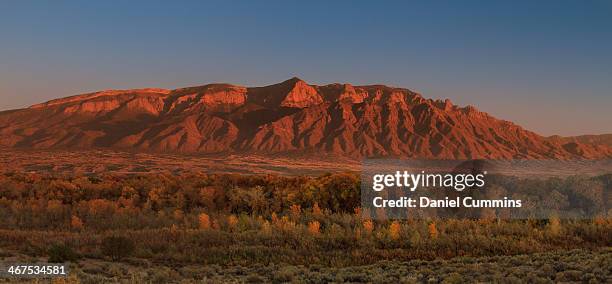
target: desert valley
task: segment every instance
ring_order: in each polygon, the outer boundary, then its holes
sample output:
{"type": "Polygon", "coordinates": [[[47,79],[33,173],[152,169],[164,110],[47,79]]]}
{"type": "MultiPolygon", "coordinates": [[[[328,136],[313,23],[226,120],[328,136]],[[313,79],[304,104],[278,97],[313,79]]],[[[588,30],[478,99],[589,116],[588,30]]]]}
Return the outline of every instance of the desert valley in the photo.
{"type": "Polygon", "coordinates": [[[612,182],[609,160],[612,156],[610,134],[571,137],[543,136],[469,106],[456,106],[449,100],[432,100],[410,90],[380,85],[354,86],[349,84],[311,85],[295,77],[278,84],[261,87],[214,84],[170,90],[158,89],[109,90],[56,99],[27,108],[0,112],[0,217],[0,245],[0,260],[12,262],[70,263],[72,274],[59,280],[69,283],[199,283],[203,282],[272,283],[390,282],[413,283],[462,283],[466,281],[501,282],[609,282],[612,256],[609,245],[612,228],[607,201],[612,182]],[[373,220],[363,215],[360,199],[362,160],[369,158],[456,160],[483,159],[521,161],[580,161],[577,168],[531,168],[524,170],[541,178],[517,178],[519,173],[495,189],[499,192],[541,203],[554,210],[577,207],[585,208],[594,218],[565,220],[553,215],[544,218],[504,219],[499,212],[482,210],[478,219],[410,218],[406,220],[373,220]],[[604,161],[595,172],[584,166],[590,161],[604,161]]]}

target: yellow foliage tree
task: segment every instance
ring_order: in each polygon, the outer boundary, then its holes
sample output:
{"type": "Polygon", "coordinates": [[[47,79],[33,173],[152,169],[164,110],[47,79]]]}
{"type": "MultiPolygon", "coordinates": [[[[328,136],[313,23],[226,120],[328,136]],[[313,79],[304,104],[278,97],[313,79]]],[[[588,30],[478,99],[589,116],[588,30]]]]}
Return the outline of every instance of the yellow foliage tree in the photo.
{"type": "Polygon", "coordinates": [[[553,235],[557,235],[560,233],[561,229],[561,223],[559,217],[558,217],[555,215],[554,215],[549,218],[549,223],[548,228],[553,235]]]}
{"type": "Polygon", "coordinates": [[[211,227],[211,221],[209,215],[205,213],[201,213],[198,217],[199,224],[199,228],[204,230],[212,228],[211,227]]]}
{"type": "Polygon", "coordinates": [[[296,204],[295,204],[290,207],[291,217],[292,215],[292,220],[296,221],[299,220],[301,213],[301,206],[296,204]]]}
{"type": "Polygon", "coordinates": [[[235,215],[231,214],[233,215],[228,216],[228,220],[227,220],[230,230],[234,230],[235,229],[237,224],[238,224],[238,219],[235,215]]]}
{"type": "Polygon", "coordinates": [[[438,231],[435,222],[431,222],[428,227],[429,234],[430,238],[435,239],[438,237],[438,231]]]}
{"type": "Polygon", "coordinates": [[[393,221],[390,225],[389,230],[389,234],[392,240],[397,240],[400,238],[400,234],[401,228],[400,223],[397,221],[393,221]]]}
{"type": "Polygon", "coordinates": [[[320,233],[320,223],[317,221],[310,221],[308,225],[308,231],[313,235],[319,235],[320,233]]]}
{"type": "Polygon", "coordinates": [[[291,231],[294,229],[295,229],[296,224],[290,220],[288,216],[283,216],[277,224],[278,227],[284,230],[291,231]]]}
{"type": "Polygon", "coordinates": [[[606,218],[601,215],[599,215],[594,218],[593,223],[599,226],[602,226],[606,224],[607,222],[606,218]]]}
{"type": "Polygon", "coordinates": [[[365,231],[369,234],[373,232],[374,228],[374,224],[371,220],[367,220],[363,222],[363,226],[365,231]]]}

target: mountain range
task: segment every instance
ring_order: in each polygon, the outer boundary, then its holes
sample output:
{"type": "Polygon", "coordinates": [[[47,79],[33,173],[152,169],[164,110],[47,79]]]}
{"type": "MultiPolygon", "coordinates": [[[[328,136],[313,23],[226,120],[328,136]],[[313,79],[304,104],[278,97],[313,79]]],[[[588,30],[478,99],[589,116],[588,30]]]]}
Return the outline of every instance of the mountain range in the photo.
{"type": "Polygon", "coordinates": [[[612,145],[599,142],[605,138],[584,138],[544,137],[508,121],[498,119],[471,106],[462,107],[455,105],[449,100],[433,100],[407,89],[379,85],[355,86],[348,84],[310,85],[297,77],[280,83],[262,87],[246,87],[228,84],[214,84],[170,90],[153,88],[125,90],[109,90],[57,99],[22,109],[0,112],[0,147],[47,149],[79,149],[104,148],[153,152],[207,153],[250,153],[282,155],[336,155],[354,158],[373,157],[396,157],[450,159],[481,158],[502,159],[592,159],[612,157],[612,145]]]}

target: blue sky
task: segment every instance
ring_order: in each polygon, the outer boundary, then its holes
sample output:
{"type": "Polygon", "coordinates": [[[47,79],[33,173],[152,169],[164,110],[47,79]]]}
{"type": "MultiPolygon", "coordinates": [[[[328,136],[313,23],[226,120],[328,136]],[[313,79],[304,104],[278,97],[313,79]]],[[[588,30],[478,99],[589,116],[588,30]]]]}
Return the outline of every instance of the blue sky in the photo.
{"type": "Polygon", "coordinates": [[[510,120],[544,135],[557,134],[568,135],[612,132],[612,1],[360,1],[12,1],[1,1],[0,6],[0,110],[18,108],[54,98],[103,89],[150,87],[174,88],[213,82],[226,82],[250,86],[271,84],[296,76],[314,84],[345,82],[356,84],[381,83],[410,88],[432,98],[449,98],[460,105],[473,104],[499,118],[510,120]]]}

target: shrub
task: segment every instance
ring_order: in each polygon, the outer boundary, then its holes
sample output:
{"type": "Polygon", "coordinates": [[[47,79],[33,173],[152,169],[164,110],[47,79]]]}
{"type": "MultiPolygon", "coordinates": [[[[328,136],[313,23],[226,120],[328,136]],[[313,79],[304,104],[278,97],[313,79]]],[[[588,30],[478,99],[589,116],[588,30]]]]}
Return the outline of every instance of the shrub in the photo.
{"type": "Polygon", "coordinates": [[[249,283],[265,283],[266,281],[266,279],[261,276],[260,276],[256,274],[252,274],[246,277],[246,282],[249,283]]]}
{"type": "Polygon", "coordinates": [[[77,216],[73,215],[71,217],[71,227],[76,230],[80,230],[83,229],[83,223],[81,219],[77,216]]]}
{"type": "Polygon", "coordinates": [[[61,263],[69,261],[75,261],[78,257],[78,255],[74,252],[72,248],[64,244],[56,244],[54,245],[53,245],[49,248],[48,253],[49,257],[48,262],[53,263],[61,263]]]}
{"type": "Polygon", "coordinates": [[[279,270],[274,273],[274,282],[289,282],[293,280],[295,276],[299,273],[298,269],[292,266],[284,266],[286,267],[281,267],[279,270]]]}
{"type": "Polygon", "coordinates": [[[127,238],[119,236],[113,236],[107,237],[102,241],[101,247],[102,253],[106,256],[110,257],[112,260],[117,261],[132,254],[135,248],[133,241],[127,238]]]}
{"type": "Polygon", "coordinates": [[[261,226],[261,232],[265,235],[271,235],[272,233],[272,228],[269,221],[268,223],[267,219],[261,226]]]}
{"type": "Polygon", "coordinates": [[[421,243],[421,234],[417,231],[413,231],[410,237],[410,244],[415,247],[421,243]]]}
{"type": "Polygon", "coordinates": [[[447,284],[451,284],[455,283],[459,284],[461,283],[465,283],[465,281],[462,276],[458,273],[457,272],[453,272],[448,275],[445,278],[442,282],[442,283],[447,284]]]}
{"type": "Polygon", "coordinates": [[[318,203],[316,202],[315,202],[312,208],[312,212],[314,216],[321,217],[323,214],[321,208],[320,208],[318,203]]]}
{"type": "Polygon", "coordinates": [[[183,220],[184,216],[184,212],[182,210],[178,209],[176,209],[173,213],[173,217],[176,221],[180,221],[183,220]]]}
{"type": "Polygon", "coordinates": [[[214,220],[213,219],[211,227],[215,230],[220,230],[221,228],[221,226],[219,222],[220,221],[214,220]]]}

